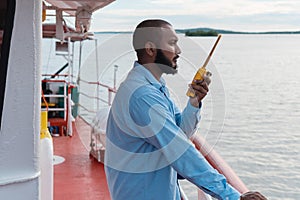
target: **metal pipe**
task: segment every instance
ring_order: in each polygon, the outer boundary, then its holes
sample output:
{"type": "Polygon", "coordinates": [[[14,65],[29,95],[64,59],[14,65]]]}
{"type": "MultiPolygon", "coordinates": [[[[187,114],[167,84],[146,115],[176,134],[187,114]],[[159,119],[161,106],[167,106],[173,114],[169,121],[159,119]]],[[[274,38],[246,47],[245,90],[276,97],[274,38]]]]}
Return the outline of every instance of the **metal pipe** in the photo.
{"type": "MultiPolygon", "coordinates": [[[[99,65],[98,54],[98,50],[97,39],[95,39],[95,45],[96,61],[96,72],[97,78],[96,76],[96,81],[98,81],[99,75],[99,65]]],[[[97,98],[99,98],[99,86],[97,83],[97,98]]],[[[99,109],[99,101],[97,101],[97,112],[99,109]]]]}
{"type": "MultiPolygon", "coordinates": [[[[78,92],[80,92],[80,88],[81,90],[80,86],[81,72],[82,52],[83,43],[84,42],[80,41],[79,54],[79,58],[78,71],[78,75],[76,83],[77,83],[78,92]]],[[[79,105],[78,107],[78,115],[82,114],[80,112],[79,105]]],[[[80,96],[77,97],[80,98],[80,96]]],[[[79,98],[78,101],[79,103],[79,98]]]]}
{"type": "Polygon", "coordinates": [[[70,63],[71,65],[71,55],[70,51],[72,51],[70,49],[71,39],[72,38],[68,37],[68,61],[69,65],[68,72],[68,82],[71,83],[71,77],[70,72],[71,74],[71,68],[70,70],[71,66],[70,63]]]}
{"type": "Polygon", "coordinates": [[[74,48],[75,45],[73,41],[72,43],[72,47],[71,62],[71,81],[72,85],[74,82],[73,77],[74,79],[73,75],[74,77],[74,50],[75,46],[74,48]]]}
{"type": "Polygon", "coordinates": [[[81,64],[82,60],[81,62],[82,58],[82,49],[83,43],[84,42],[80,41],[79,53],[79,57],[78,70],[77,84],[79,87],[80,78],[81,64]]]}

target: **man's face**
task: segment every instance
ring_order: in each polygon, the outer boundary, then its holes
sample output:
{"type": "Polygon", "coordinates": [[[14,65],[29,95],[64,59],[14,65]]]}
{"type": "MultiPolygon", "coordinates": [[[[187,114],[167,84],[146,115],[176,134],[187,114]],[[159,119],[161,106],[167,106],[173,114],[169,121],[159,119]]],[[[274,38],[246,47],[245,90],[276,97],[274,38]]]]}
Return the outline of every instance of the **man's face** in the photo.
{"type": "Polygon", "coordinates": [[[171,26],[165,26],[162,30],[161,34],[161,38],[160,42],[157,47],[157,52],[156,56],[155,61],[159,66],[163,73],[169,74],[173,74],[177,73],[177,60],[181,51],[178,45],[177,46],[178,38],[174,30],[171,26]]]}
{"type": "Polygon", "coordinates": [[[177,72],[177,64],[174,65],[171,60],[166,57],[161,49],[157,49],[157,53],[155,58],[155,62],[159,67],[163,73],[170,74],[176,74],[177,72]]]}

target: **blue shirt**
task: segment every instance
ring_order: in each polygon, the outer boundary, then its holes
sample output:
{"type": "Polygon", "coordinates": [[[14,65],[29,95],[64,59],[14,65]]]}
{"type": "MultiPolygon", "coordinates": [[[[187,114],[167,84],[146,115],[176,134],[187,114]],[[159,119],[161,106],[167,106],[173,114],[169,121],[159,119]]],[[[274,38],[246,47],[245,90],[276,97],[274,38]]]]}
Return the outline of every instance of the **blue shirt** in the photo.
{"type": "Polygon", "coordinates": [[[120,86],[113,102],[108,119],[106,134],[105,169],[110,193],[113,200],[123,200],[127,199],[134,200],[180,200],[180,195],[177,183],[177,173],[196,185],[201,189],[218,199],[238,200],[240,195],[236,190],[227,183],[225,177],[212,168],[205,159],[194,147],[189,139],[196,130],[200,117],[200,109],[194,107],[188,102],[182,114],[170,98],[168,90],[163,79],[157,81],[148,69],[135,62],[134,67],[129,73],[126,79],[120,86]]]}

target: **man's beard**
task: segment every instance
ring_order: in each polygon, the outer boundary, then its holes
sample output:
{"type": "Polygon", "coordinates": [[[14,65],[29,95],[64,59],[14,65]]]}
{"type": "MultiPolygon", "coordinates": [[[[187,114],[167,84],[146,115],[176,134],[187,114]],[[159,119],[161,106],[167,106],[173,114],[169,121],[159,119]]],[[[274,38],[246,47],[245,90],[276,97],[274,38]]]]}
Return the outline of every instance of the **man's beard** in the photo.
{"type": "Polygon", "coordinates": [[[155,62],[160,69],[161,69],[162,73],[169,74],[176,74],[178,72],[177,67],[177,63],[173,68],[172,62],[165,56],[161,50],[162,49],[157,49],[157,54],[155,60],[155,62]]]}

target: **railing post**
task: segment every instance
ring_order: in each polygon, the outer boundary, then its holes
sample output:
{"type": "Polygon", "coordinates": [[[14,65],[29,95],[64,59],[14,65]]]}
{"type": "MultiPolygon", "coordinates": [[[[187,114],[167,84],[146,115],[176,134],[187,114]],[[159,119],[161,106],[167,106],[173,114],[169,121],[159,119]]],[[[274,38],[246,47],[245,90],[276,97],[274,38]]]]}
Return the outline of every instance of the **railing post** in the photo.
{"type": "Polygon", "coordinates": [[[71,70],[71,81],[72,85],[74,82],[74,52],[75,44],[76,43],[72,42],[72,47],[71,60],[70,59],[71,63],[71,66],[70,64],[71,70]]]}
{"type": "Polygon", "coordinates": [[[114,89],[116,89],[116,85],[117,75],[118,65],[114,65],[114,89]]]}
{"type": "Polygon", "coordinates": [[[64,114],[64,121],[66,121],[67,117],[67,99],[66,86],[67,86],[66,82],[64,82],[63,91],[63,95],[64,95],[63,99],[64,107],[64,112],[63,110],[64,114]]]}
{"type": "MultiPolygon", "coordinates": [[[[71,79],[71,67],[72,69],[71,49],[70,44],[71,46],[71,40],[69,36],[68,38],[68,61],[69,65],[68,72],[68,83],[66,84],[68,92],[67,93],[67,105],[66,109],[67,121],[67,135],[72,136],[72,117],[71,96],[71,90],[70,85],[72,80],[71,79]]],[[[66,87],[64,87],[64,92],[66,89],[66,87]]]]}
{"type": "MultiPolygon", "coordinates": [[[[80,88],[81,90],[80,86],[81,72],[82,52],[82,48],[83,44],[81,40],[80,42],[79,55],[78,73],[78,75],[77,79],[76,84],[78,88],[78,93],[79,93],[78,95],[80,94],[80,88]]],[[[81,109],[79,107],[79,99],[78,100],[77,104],[78,103],[76,106],[77,106],[77,115],[78,115],[82,114],[80,112],[81,109]]],[[[78,98],[80,97],[78,96],[78,98]]]]}
{"type": "Polygon", "coordinates": [[[72,87],[70,83],[68,86],[68,109],[67,107],[68,114],[67,129],[67,134],[68,136],[72,136],[72,107],[71,92],[72,87]]]}
{"type": "MultiPolygon", "coordinates": [[[[95,39],[95,45],[96,61],[96,77],[97,75],[96,79],[97,83],[99,82],[99,65],[98,54],[98,50],[97,39],[95,39]]],[[[98,83],[97,86],[97,101],[96,99],[97,105],[96,107],[98,112],[99,109],[99,99],[98,101],[99,97],[99,85],[98,83]]]]}

